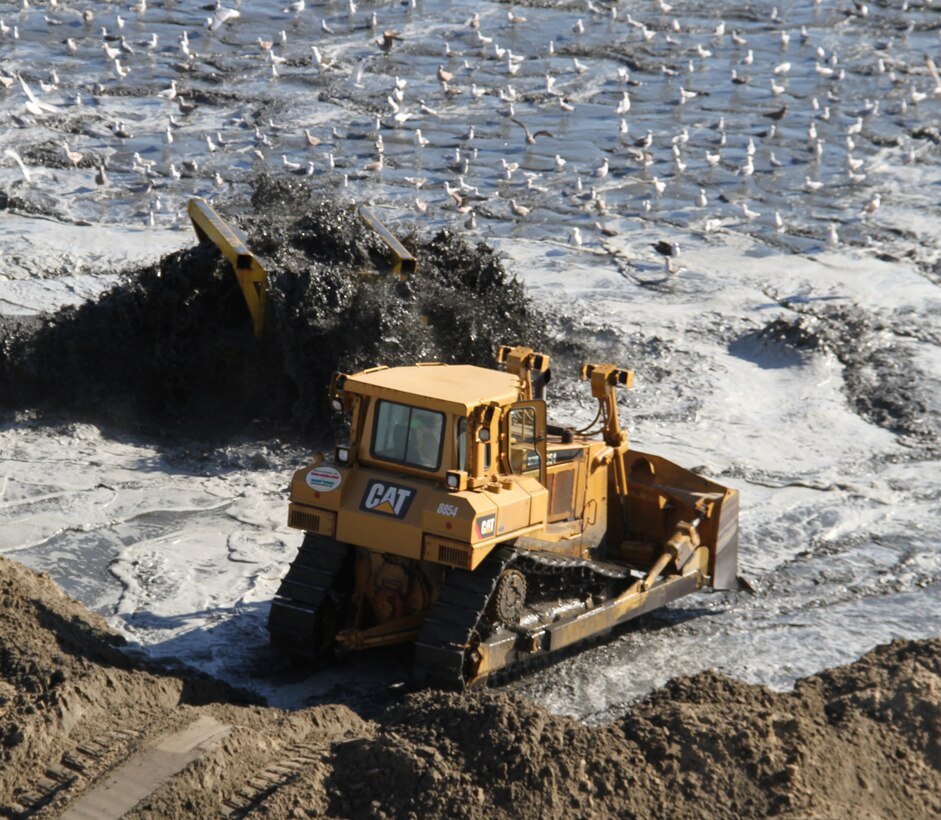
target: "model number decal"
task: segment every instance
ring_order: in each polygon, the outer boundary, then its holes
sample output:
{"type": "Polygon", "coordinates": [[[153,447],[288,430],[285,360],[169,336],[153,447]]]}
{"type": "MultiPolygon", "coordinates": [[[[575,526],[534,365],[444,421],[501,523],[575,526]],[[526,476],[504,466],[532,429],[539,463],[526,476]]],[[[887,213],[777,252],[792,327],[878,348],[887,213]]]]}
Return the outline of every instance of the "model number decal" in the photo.
{"type": "Polygon", "coordinates": [[[457,506],[445,503],[440,503],[437,509],[437,514],[447,516],[456,517],[459,511],[457,506]]]}

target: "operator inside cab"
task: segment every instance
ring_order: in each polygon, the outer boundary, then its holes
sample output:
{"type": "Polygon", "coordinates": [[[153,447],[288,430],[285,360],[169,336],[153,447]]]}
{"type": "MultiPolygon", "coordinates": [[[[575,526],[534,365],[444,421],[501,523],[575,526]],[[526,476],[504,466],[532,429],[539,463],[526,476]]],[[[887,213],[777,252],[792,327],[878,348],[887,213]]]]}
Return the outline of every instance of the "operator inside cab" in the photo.
{"type": "Polygon", "coordinates": [[[437,471],[441,462],[445,417],[442,413],[384,400],[379,400],[373,439],[373,455],[382,459],[426,470],[437,471]]]}
{"type": "Polygon", "coordinates": [[[441,420],[438,414],[426,413],[416,409],[411,415],[409,436],[408,461],[422,467],[434,470],[438,466],[441,437],[441,420]]]}

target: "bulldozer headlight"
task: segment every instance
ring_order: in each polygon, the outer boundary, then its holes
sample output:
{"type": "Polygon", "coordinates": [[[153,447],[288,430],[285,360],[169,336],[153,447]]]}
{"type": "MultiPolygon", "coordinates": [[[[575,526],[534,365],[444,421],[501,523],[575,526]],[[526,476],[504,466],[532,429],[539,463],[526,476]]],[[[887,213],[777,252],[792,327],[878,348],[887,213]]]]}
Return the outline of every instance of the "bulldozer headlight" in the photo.
{"type": "Polygon", "coordinates": [[[485,428],[479,431],[478,436],[479,441],[484,442],[488,442],[490,439],[490,430],[485,428]]]}
{"type": "Polygon", "coordinates": [[[465,490],[467,487],[467,473],[460,470],[452,470],[447,472],[446,477],[446,482],[448,490],[454,492],[465,490]]]}
{"type": "Polygon", "coordinates": [[[342,399],[338,398],[333,398],[331,402],[332,408],[338,412],[343,412],[343,403],[342,399]]]}
{"type": "Polygon", "coordinates": [[[335,457],[337,462],[344,465],[349,463],[350,454],[348,446],[338,446],[336,449],[336,453],[335,457]]]}

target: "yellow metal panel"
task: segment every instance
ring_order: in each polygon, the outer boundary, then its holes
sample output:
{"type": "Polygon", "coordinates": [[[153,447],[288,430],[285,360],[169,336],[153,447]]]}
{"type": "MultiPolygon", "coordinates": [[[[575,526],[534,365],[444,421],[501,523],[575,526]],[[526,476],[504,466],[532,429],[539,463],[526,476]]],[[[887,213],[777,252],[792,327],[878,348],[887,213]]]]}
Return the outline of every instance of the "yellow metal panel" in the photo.
{"type": "Polygon", "coordinates": [[[531,476],[514,476],[498,489],[450,493],[433,482],[360,465],[355,469],[319,462],[297,471],[292,482],[291,501],[297,509],[333,511],[337,514],[334,535],[338,540],[378,551],[416,558],[422,557],[424,535],[474,545],[474,566],[495,544],[545,526],[549,492],[531,476]]]}
{"type": "Polygon", "coordinates": [[[426,497],[432,484],[380,471],[360,469],[351,472],[343,493],[342,509],[338,518],[338,540],[379,551],[407,557],[421,558],[422,532],[421,519],[426,497]]]}
{"type": "Polygon", "coordinates": [[[449,413],[465,414],[478,405],[491,402],[506,404],[516,400],[519,392],[519,379],[511,374],[470,365],[441,365],[435,367],[419,366],[384,368],[348,376],[343,390],[381,397],[421,407],[434,407],[449,413]]]}
{"type": "Polygon", "coordinates": [[[320,462],[303,467],[296,471],[292,479],[290,496],[292,501],[310,506],[335,510],[339,509],[342,502],[344,489],[348,484],[347,478],[351,473],[350,469],[341,465],[320,462]]]}
{"type": "Polygon", "coordinates": [[[422,526],[426,533],[439,535],[445,538],[471,541],[473,522],[479,517],[498,512],[498,508],[491,499],[483,494],[471,491],[452,493],[442,490],[430,491],[427,497],[427,506],[423,513],[422,526]]]}
{"type": "Polygon", "coordinates": [[[528,521],[521,525],[524,527],[543,526],[547,523],[549,495],[548,489],[533,477],[527,476],[517,476],[512,479],[521,491],[526,493],[529,499],[528,521]]]}
{"type": "Polygon", "coordinates": [[[335,534],[336,524],[336,514],[329,511],[292,503],[289,508],[288,526],[332,538],[335,534]]]}
{"type": "Polygon", "coordinates": [[[346,511],[339,517],[337,529],[337,539],[342,542],[364,547],[376,551],[417,559],[421,558],[421,533],[420,529],[399,523],[382,523],[381,536],[377,527],[377,522],[366,514],[346,511]]]}
{"type": "Polygon", "coordinates": [[[422,512],[427,504],[426,496],[434,491],[434,483],[361,467],[353,469],[322,462],[297,471],[292,482],[291,501],[338,512],[335,536],[339,541],[408,557],[419,558],[421,554],[422,512]]]}
{"type": "Polygon", "coordinates": [[[508,537],[514,531],[529,528],[530,522],[531,495],[521,486],[521,482],[513,481],[506,487],[501,486],[499,490],[485,490],[481,493],[497,508],[496,529],[496,537],[508,537]]]}
{"type": "Polygon", "coordinates": [[[547,472],[547,481],[550,491],[550,508],[548,518],[549,522],[566,520],[573,517],[574,506],[575,484],[578,463],[571,462],[550,467],[547,472]]]}

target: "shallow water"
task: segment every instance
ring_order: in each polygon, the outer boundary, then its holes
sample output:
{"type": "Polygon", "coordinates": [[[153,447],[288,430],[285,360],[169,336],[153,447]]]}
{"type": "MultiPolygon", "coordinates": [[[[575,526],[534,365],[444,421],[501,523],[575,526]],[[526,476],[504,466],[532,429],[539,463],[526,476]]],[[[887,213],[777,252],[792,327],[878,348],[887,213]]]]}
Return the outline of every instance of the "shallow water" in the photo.
{"type": "MultiPolygon", "coordinates": [[[[938,52],[938,8],[928,3],[869,7],[863,18],[851,2],[779,3],[776,16],[765,6],[676,2],[667,14],[654,2],[595,6],[534,4],[531,8],[495,3],[357,4],[319,3],[294,16],[258,4],[234,5],[241,16],[210,32],[203,4],[164,2],[139,14],[101,5],[88,25],[73,8],[0,4],[7,26],[17,26],[19,39],[7,34],[0,66],[8,76],[20,75],[36,102],[17,81],[2,94],[9,129],[3,139],[34,169],[29,190],[13,184],[22,174],[7,156],[2,181],[13,193],[67,218],[92,221],[178,223],[189,195],[237,195],[253,169],[311,161],[323,184],[349,184],[346,194],[413,211],[419,199],[431,209],[421,221],[455,218],[445,184],[475,188],[481,231],[558,238],[577,225],[590,243],[603,240],[593,223],[634,216],[683,229],[717,219],[752,233],[775,235],[774,210],[787,228],[779,238],[785,246],[825,238],[831,221],[844,241],[863,244],[886,227],[859,220],[859,211],[896,165],[934,165],[934,143],[911,134],[936,120],[938,101],[924,57],[938,52]],[[401,35],[387,55],[374,42],[387,29],[401,35]],[[520,221],[510,212],[510,197],[533,211],[520,221]],[[509,112],[518,119],[539,136],[529,145],[509,112]],[[96,186],[94,165],[106,165],[110,183],[96,186]],[[382,134],[384,165],[376,171],[376,138],[382,134]],[[652,142],[640,160],[636,144],[650,131],[652,142]],[[102,47],[119,50],[117,70],[102,47]],[[754,172],[748,174],[746,156],[752,146],[754,172]],[[745,220],[741,203],[761,216],[745,220]],[[325,65],[317,66],[311,48],[316,45],[325,65]],[[453,76],[444,84],[437,79],[438,68],[453,76]],[[308,146],[304,128],[322,143],[308,146]],[[82,158],[68,159],[62,141],[82,158]],[[604,177],[595,174],[606,158],[609,170],[604,177]],[[197,106],[184,115],[179,99],[197,106]],[[708,204],[696,205],[701,188],[708,204]],[[415,144],[418,129],[428,145],[415,144]],[[556,155],[567,163],[557,172],[556,155]]],[[[903,213],[917,202],[889,190],[885,202],[903,213]]]]}
{"type": "MultiPolygon", "coordinates": [[[[553,710],[599,721],[673,675],[708,667],[779,687],[892,638],[941,635],[938,421],[941,404],[941,307],[937,272],[938,97],[924,55],[939,57],[939,4],[870,5],[864,18],[852,2],[777,4],[687,3],[617,3],[617,17],[582,4],[420,3],[311,5],[298,17],[244,3],[239,18],[210,33],[200,3],[152,3],[142,16],[101,4],[87,27],[74,9],[0,3],[6,26],[0,70],[21,76],[38,101],[55,109],[30,113],[19,81],[0,93],[4,143],[26,162],[29,182],[9,155],[1,158],[0,184],[9,208],[38,212],[72,224],[0,214],[0,237],[9,265],[0,284],[0,311],[23,314],[91,295],[97,279],[141,255],[173,250],[191,241],[184,206],[191,195],[247,200],[255,172],[314,161],[314,180],[343,197],[373,201],[393,227],[463,224],[476,213],[475,232],[494,244],[566,336],[638,372],[637,386],[621,403],[634,443],[708,472],[742,490],[741,571],[757,592],[695,596],[600,646],[513,685],[553,710]],[[830,303],[858,307],[874,325],[857,346],[893,352],[887,364],[860,357],[861,384],[848,381],[843,344],[807,350],[760,336],[775,320],[819,316],[830,303]],[[928,437],[904,437],[857,412],[852,394],[883,383],[891,369],[909,375],[928,437]],[[102,49],[101,27],[122,32],[136,53],[118,57],[131,73],[119,79],[102,49]],[[658,238],[681,244],[672,274],[651,246],[658,238]],[[194,111],[159,96],[174,81],[194,111]],[[387,55],[374,42],[385,29],[401,33],[387,55]],[[397,76],[404,87],[398,124],[390,101],[397,76]],[[514,93],[514,115],[537,135],[532,145],[507,114],[514,93]],[[651,147],[637,159],[635,142],[651,131],[651,147]],[[186,60],[177,41],[185,31],[195,57],[186,60]],[[517,64],[496,56],[498,46],[525,58],[517,64]],[[312,64],[313,44],[334,66],[312,64]],[[453,75],[446,91],[436,76],[439,66],[453,75]],[[155,32],[160,40],[153,51],[137,45],[155,32]],[[106,164],[107,185],[94,182],[98,164],[106,164]],[[876,191],[882,206],[861,214],[876,191]],[[73,166],[62,142],[83,155],[73,166]],[[532,211],[515,217],[510,199],[532,211]]],[[[2,430],[0,516],[3,552],[40,568],[157,654],[172,654],[287,705],[335,696],[339,677],[276,685],[263,677],[266,607],[296,545],[297,535],[285,528],[283,488],[294,462],[284,453],[267,469],[223,469],[200,460],[176,470],[145,444],[104,442],[94,431],[2,430]]],[[[559,371],[551,390],[556,418],[591,418],[583,388],[559,371]]],[[[368,663],[343,670],[380,700],[407,668],[397,662],[370,684],[368,663]]],[[[853,327],[835,324],[821,336],[853,341],[853,327]]]]}

